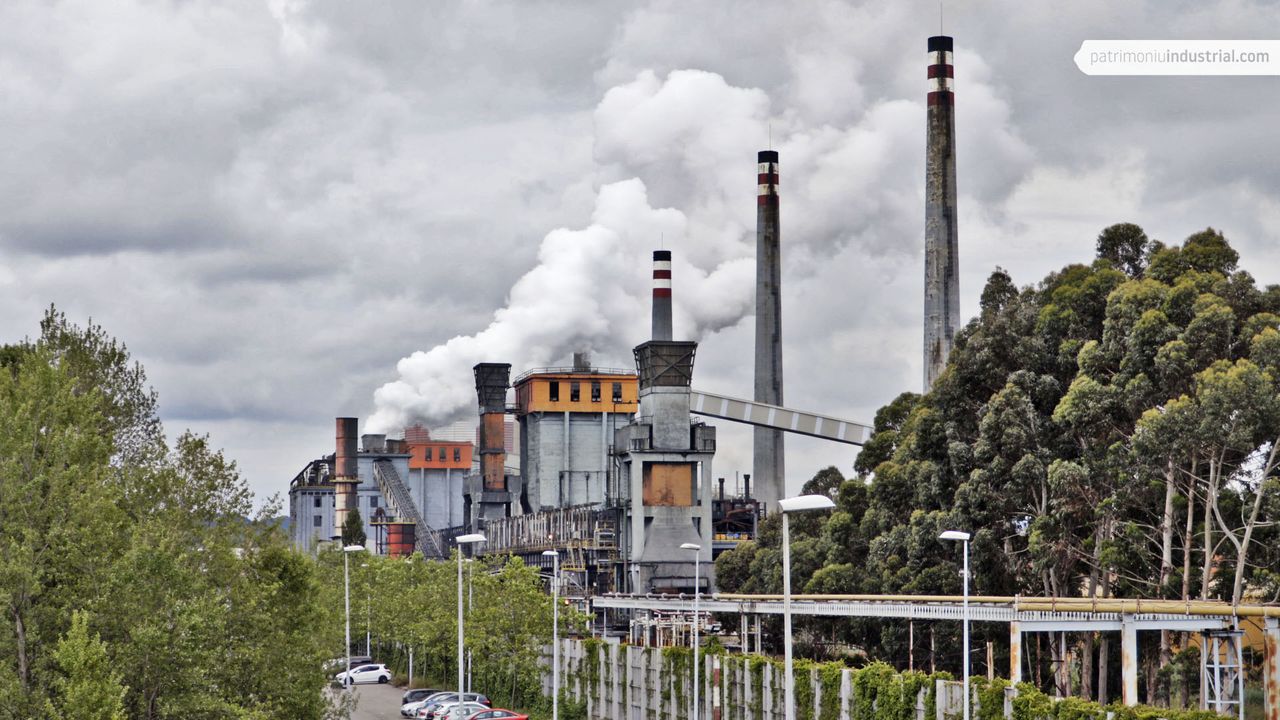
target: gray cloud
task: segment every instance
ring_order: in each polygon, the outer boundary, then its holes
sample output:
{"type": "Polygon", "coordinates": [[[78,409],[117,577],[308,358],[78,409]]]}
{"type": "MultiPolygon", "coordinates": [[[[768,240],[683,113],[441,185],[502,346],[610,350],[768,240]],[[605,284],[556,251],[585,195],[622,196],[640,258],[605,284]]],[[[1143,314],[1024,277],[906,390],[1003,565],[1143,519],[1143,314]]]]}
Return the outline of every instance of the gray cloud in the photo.
{"type": "MultiPolygon", "coordinates": [[[[76,0],[57,4],[18,1],[0,8],[0,299],[0,338],[29,336],[49,301],[81,320],[91,317],[122,338],[148,367],[171,429],[209,430],[263,494],[279,490],[306,460],[331,448],[329,417],[375,413],[374,391],[389,384],[405,394],[378,418],[390,426],[414,414],[443,418],[471,412],[470,361],[559,362],[582,344],[620,365],[647,329],[648,252],[662,240],[676,252],[676,332],[701,339],[697,384],[726,394],[749,395],[755,152],[771,142],[782,154],[787,399],[796,406],[865,419],[898,392],[919,386],[925,37],[937,31],[937,4],[816,1],[802,7],[755,0],[615,4],[498,0],[452,2],[293,0],[164,3],[76,0]]],[[[1088,261],[1099,228],[1129,220],[1172,242],[1208,224],[1225,229],[1260,282],[1280,282],[1278,181],[1268,132],[1280,108],[1269,78],[1099,78],[1080,75],[1071,59],[1083,38],[1259,37],[1274,27],[1271,2],[1081,2],[1066,6],[948,1],[946,30],[956,37],[963,307],[971,314],[983,279],[999,263],[1026,284],[1067,262],[1088,261]]],[[[790,465],[797,483],[823,463],[850,464],[850,449],[796,441],[790,465]]],[[[722,425],[720,471],[749,470],[749,434],[722,425]]]]}

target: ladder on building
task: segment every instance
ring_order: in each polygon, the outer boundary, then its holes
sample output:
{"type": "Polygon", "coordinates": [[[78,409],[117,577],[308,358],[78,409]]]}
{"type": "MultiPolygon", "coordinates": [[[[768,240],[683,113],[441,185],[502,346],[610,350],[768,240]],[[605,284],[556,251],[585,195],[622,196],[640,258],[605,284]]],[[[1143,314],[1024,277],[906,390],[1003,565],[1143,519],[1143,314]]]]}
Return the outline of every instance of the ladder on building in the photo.
{"type": "Polygon", "coordinates": [[[446,555],[440,545],[437,535],[424,523],[408,490],[401,479],[394,465],[389,459],[374,460],[373,467],[374,477],[383,495],[390,504],[397,518],[414,523],[416,549],[426,557],[442,557],[446,555]]]}
{"type": "Polygon", "coordinates": [[[596,520],[594,527],[593,542],[597,572],[596,588],[597,592],[613,592],[615,588],[615,566],[617,557],[616,526],[614,519],[610,516],[603,516],[596,520]]]}

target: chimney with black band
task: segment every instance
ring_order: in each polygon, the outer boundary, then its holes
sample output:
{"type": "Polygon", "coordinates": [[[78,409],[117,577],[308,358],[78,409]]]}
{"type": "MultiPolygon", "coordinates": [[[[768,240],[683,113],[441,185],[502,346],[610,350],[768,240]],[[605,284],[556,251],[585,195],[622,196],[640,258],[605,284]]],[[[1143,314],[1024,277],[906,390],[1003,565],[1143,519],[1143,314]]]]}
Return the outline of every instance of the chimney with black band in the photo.
{"type": "Polygon", "coordinates": [[[953,39],[947,35],[928,38],[928,89],[927,100],[924,325],[924,391],[928,392],[945,367],[960,320],[959,303],[956,173],[956,157],[952,53],[953,39]]]}

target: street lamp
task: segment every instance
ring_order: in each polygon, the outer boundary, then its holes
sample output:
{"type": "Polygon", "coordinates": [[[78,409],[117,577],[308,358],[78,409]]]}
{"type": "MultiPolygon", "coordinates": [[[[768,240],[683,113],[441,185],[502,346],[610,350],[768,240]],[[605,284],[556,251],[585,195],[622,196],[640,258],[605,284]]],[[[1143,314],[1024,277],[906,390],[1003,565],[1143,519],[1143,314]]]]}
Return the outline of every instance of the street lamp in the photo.
{"type": "Polygon", "coordinates": [[[457,652],[458,674],[457,695],[459,708],[463,702],[464,674],[464,635],[463,612],[462,553],[462,545],[485,542],[486,538],[483,534],[472,533],[459,536],[455,540],[458,552],[457,573],[457,623],[458,635],[457,652]]]}
{"type": "Polygon", "coordinates": [[[834,502],[826,495],[804,495],[795,497],[782,499],[778,501],[782,516],[784,604],[784,658],[785,720],[795,720],[793,663],[792,651],[791,597],[789,525],[789,514],[796,512],[814,511],[834,508],[834,502]]]}
{"type": "Polygon", "coordinates": [[[552,720],[558,720],[558,681],[559,659],[558,628],[558,608],[559,604],[558,595],[558,550],[545,550],[542,555],[553,559],[553,570],[551,582],[553,591],[553,685],[553,695],[552,720]]]}
{"type": "Polygon", "coordinates": [[[344,688],[349,693],[352,684],[350,654],[350,615],[349,558],[350,553],[366,550],[363,545],[353,545],[343,546],[344,570],[344,596],[345,618],[345,650],[346,662],[344,688]]]}
{"type": "Polygon", "coordinates": [[[695,566],[694,580],[695,584],[694,615],[692,637],[694,684],[692,720],[698,720],[700,713],[699,696],[702,677],[699,672],[699,657],[700,653],[699,634],[700,608],[699,604],[700,594],[700,584],[699,571],[701,546],[694,543],[683,543],[680,548],[694,552],[695,566]]]}
{"type": "Polygon", "coordinates": [[[939,535],[939,540],[960,541],[963,545],[963,610],[962,671],[964,695],[963,720],[970,720],[970,657],[968,592],[969,584],[969,546],[970,534],[962,531],[946,530],[939,535]]]}
{"type": "MultiPolygon", "coordinates": [[[[365,573],[366,595],[366,655],[372,657],[371,648],[371,590],[368,572],[365,573]]],[[[362,563],[361,568],[369,568],[369,563],[362,563]]]]}

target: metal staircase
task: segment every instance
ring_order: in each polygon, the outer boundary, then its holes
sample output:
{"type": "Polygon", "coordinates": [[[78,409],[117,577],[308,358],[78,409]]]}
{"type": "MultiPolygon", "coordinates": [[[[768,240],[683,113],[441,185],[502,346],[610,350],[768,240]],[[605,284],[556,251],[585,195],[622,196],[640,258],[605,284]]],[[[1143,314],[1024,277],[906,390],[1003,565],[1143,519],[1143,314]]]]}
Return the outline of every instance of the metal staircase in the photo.
{"type": "Polygon", "coordinates": [[[390,504],[397,518],[414,523],[415,527],[415,548],[426,557],[446,557],[436,533],[424,523],[408,490],[401,479],[394,465],[390,460],[380,459],[373,462],[373,475],[383,495],[390,504]]]}

